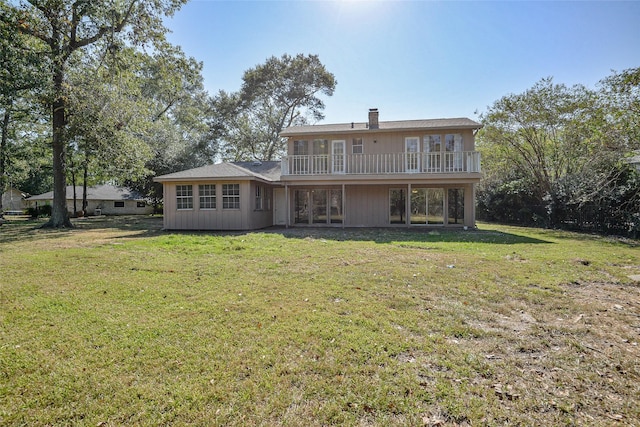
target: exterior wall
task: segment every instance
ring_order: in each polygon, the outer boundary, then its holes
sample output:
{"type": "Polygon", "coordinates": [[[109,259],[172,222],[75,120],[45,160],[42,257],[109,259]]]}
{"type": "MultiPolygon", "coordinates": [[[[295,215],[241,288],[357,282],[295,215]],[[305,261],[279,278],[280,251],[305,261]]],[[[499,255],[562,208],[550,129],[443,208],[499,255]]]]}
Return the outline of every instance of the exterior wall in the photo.
{"type": "Polygon", "coordinates": [[[26,203],[23,197],[21,192],[13,188],[11,188],[1,195],[2,199],[2,210],[7,211],[13,211],[22,210],[26,208],[26,203]]]}
{"type": "MultiPolygon", "coordinates": [[[[343,194],[344,212],[344,224],[313,224],[313,226],[352,227],[420,227],[426,225],[390,224],[390,189],[397,189],[409,190],[409,185],[406,181],[398,184],[370,184],[366,185],[354,184],[345,185],[343,194]]],[[[445,223],[439,226],[446,226],[459,227],[463,226],[475,227],[475,187],[474,183],[430,185],[415,183],[411,185],[411,189],[424,188],[443,188],[445,193],[444,219],[445,223]],[[462,222],[458,224],[448,224],[448,199],[446,190],[456,188],[464,190],[464,210],[462,222]]],[[[306,185],[302,186],[290,185],[289,190],[289,217],[291,226],[305,226],[305,224],[294,224],[294,190],[299,189],[341,189],[342,185],[306,185]]],[[[430,223],[430,227],[438,226],[430,223]]]]}
{"type": "MultiPolygon", "coordinates": [[[[138,201],[134,200],[124,200],[124,207],[115,207],[115,200],[88,200],[86,215],[96,215],[96,209],[100,209],[102,215],[134,215],[138,214],[143,215],[148,215],[153,213],[153,207],[147,204],[143,207],[138,207],[138,201]]],[[[52,200],[32,200],[28,202],[29,207],[40,207],[52,204],[52,200]]],[[[74,213],[74,204],[73,200],[67,200],[66,204],[68,213],[72,216],[74,213]]],[[[78,211],[82,209],[82,197],[76,200],[75,205],[78,211]]]]}
{"type": "Polygon", "coordinates": [[[164,228],[172,230],[246,230],[263,228],[273,225],[273,209],[265,207],[261,210],[255,210],[255,189],[257,185],[262,185],[264,189],[270,196],[272,207],[272,186],[265,184],[260,184],[254,181],[219,181],[215,182],[207,181],[188,181],[183,182],[163,182],[164,200],[164,228]],[[223,209],[222,184],[239,184],[240,196],[240,209],[223,209]],[[216,209],[200,209],[198,189],[199,184],[216,184],[216,209]],[[193,185],[193,209],[177,209],[176,185],[193,185]]]}
{"type": "Polygon", "coordinates": [[[442,144],[444,144],[444,135],[457,133],[462,134],[464,148],[463,151],[475,151],[475,142],[473,130],[469,129],[453,129],[439,130],[427,130],[405,131],[391,132],[367,131],[359,133],[334,134],[320,135],[309,135],[293,136],[288,138],[287,149],[288,155],[294,155],[293,144],[294,140],[306,140],[311,142],[318,139],[327,140],[330,142],[336,140],[342,140],[346,141],[346,154],[352,154],[352,142],[354,138],[361,138],[363,142],[363,154],[372,154],[401,153],[405,151],[405,137],[420,137],[420,151],[424,151],[423,142],[423,137],[427,135],[442,135],[442,144]]]}
{"type": "Polygon", "coordinates": [[[384,227],[389,226],[389,188],[394,186],[382,185],[377,186],[363,185],[353,185],[351,186],[345,186],[345,226],[354,227],[384,227]]]}

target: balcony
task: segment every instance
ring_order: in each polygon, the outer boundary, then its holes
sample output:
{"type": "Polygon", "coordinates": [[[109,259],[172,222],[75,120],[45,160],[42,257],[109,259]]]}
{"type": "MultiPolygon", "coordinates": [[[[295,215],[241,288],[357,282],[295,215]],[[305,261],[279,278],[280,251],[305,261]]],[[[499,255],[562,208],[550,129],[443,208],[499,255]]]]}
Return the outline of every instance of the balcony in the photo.
{"type": "Polygon", "coordinates": [[[297,155],[287,156],[282,159],[282,175],[293,176],[326,175],[376,175],[399,174],[439,174],[480,173],[480,153],[473,151],[464,152],[427,153],[397,153],[381,154],[297,155]]]}

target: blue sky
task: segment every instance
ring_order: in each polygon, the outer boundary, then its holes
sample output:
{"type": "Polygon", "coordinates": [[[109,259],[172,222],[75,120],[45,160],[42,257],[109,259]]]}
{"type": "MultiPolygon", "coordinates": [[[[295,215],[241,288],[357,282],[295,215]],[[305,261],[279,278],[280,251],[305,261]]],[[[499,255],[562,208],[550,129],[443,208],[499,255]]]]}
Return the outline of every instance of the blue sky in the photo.
{"type": "Polygon", "coordinates": [[[212,95],[221,90],[238,91],[244,71],[264,62],[268,57],[289,54],[316,54],[338,81],[333,97],[325,97],[325,123],[366,121],[368,108],[380,108],[380,120],[395,120],[452,117],[478,118],[475,112],[481,112],[504,95],[523,92],[542,78],[552,76],[556,83],[579,84],[594,88],[598,81],[616,71],[640,66],[640,1],[563,2],[539,1],[464,2],[424,1],[242,1],[192,0],[165,23],[172,32],[168,37],[170,41],[181,46],[186,54],[203,62],[205,87],[212,95]]]}

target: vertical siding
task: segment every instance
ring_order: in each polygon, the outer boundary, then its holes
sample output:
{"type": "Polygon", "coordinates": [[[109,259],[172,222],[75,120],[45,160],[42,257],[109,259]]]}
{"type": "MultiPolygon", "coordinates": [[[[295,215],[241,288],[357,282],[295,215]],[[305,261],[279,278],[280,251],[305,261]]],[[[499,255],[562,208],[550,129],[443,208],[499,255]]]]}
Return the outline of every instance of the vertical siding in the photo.
{"type": "MultiPolygon", "coordinates": [[[[263,228],[272,225],[273,218],[271,210],[255,211],[255,181],[221,181],[215,182],[216,188],[216,209],[199,209],[199,199],[198,184],[214,184],[210,181],[206,182],[193,181],[195,182],[165,182],[163,186],[164,196],[164,228],[179,230],[245,230],[263,228]],[[222,184],[240,184],[240,209],[223,209],[222,184]],[[193,209],[185,210],[176,210],[176,185],[193,185],[193,209]]],[[[271,191],[270,186],[262,183],[266,191],[271,191]]]]}
{"type": "Polygon", "coordinates": [[[350,185],[345,188],[346,197],[345,202],[346,217],[345,225],[352,227],[381,227],[389,225],[389,209],[388,202],[389,186],[383,185],[378,186],[362,185],[350,185]]]}

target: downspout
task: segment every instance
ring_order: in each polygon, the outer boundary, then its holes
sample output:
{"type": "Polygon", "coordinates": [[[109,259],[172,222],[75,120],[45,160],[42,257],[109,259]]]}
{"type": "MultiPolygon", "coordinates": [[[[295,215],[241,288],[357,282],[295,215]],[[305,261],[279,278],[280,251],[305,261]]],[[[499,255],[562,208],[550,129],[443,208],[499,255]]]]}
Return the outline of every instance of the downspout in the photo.
{"type": "Polygon", "coordinates": [[[288,184],[285,183],[285,203],[286,207],[285,224],[285,228],[289,228],[290,216],[289,195],[289,191],[288,184]]]}
{"type": "Polygon", "coordinates": [[[405,202],[405,222],[407,227],[411,226],[410,225],[410,217],[411,211],[410,213],[411,205],[411,192],[412,190],[411,183],[408,183],[407,188],[408,188],[406,197],[405,202]]]}
{"type": "Polygon", "coordinates": [[[343,217],[342,222],[342,226],[343,230],[345,228],[346,218],[346,212],[345,208],[346,204],[345,197],[346,199],[346,193],[345,189],[346,187],[344,183],[342,185],[342,195],[341,199],[342,203],[342,215],[343,217]]]}

